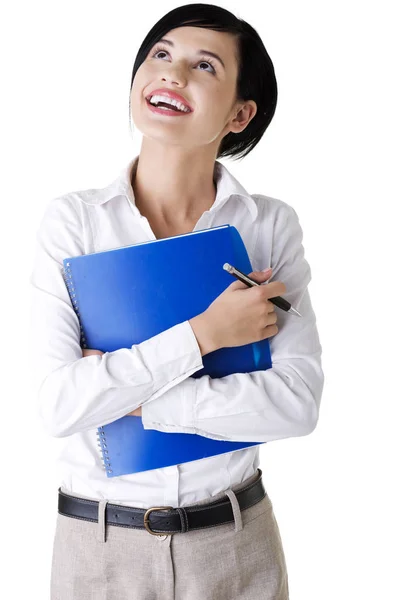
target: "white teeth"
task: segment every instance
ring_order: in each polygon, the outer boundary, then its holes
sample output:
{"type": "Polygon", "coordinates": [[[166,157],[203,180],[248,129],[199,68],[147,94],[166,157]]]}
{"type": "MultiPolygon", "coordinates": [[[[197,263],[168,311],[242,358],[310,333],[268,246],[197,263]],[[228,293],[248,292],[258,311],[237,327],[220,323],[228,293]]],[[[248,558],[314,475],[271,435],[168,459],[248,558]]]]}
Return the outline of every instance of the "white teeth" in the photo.
{"type": "Polygon", "coordinates": [[[180,111],[186,112],[190,112],[189,108],[184,105],[184,104],[173,99],[165,96],[157,95],[155,95],[149,98],[149,102],[154,105],[158,104],[159,102],[163,102],[177,107],[180,111]]]}

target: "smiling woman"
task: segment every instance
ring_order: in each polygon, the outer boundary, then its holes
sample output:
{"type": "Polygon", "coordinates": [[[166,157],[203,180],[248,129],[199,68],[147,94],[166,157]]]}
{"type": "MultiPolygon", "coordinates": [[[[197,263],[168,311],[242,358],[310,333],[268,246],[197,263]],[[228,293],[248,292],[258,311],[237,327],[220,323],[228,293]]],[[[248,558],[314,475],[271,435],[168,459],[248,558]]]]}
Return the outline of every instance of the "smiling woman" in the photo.
{"type": "MultiPolygon", "coordinates": [[[[167,13],[152,27],[140,46],[132,71],[128,113],[143,135],[140,153],[132,159],[117,179],[103,189],[82,190],[53,199],[41,221],[31,282],[33,294],[31,322],[40,416],[51,435],[67,438],[60,461],[62,470],[51,577],[51,599],[64,600],[83,598],[178,600],[287,600],[289,596],[287,569],[279,530],[259,465],[259,444],[274,440],[309,434],[316,425],[323,382],[318,333],[307,287],[312,276],[301,245],[302,233],[296,212],[284,202],[266,195],[250,194],[217,158],[243,159],[256,147],[272,120],[277,103],[277,87],[273,64],[259,35],[251,25],[221,7],[210,4],[186,4],[167,13]],[[63,259],[168,237],[228,223],[237,228],[258,269],[271,266],[278,279],[259,289],[234,280],[204,311],[139,343],[104,352],[98,349],[81,349],[81,325],[62,276],[63,259]],[[136,444],[145,452],[146,430],[191,436],[192,445],[200,438],[255,443],[245,449],[176,464],[176,458],[168,456],[159,468],[108,479],[97,445],[97,431],[119,419],[124,423],[138,423],[136,444]],[[213,378],[206,374],[193,375],[204,367],[203,357],[222,348],[247,345],[269,337],[272,343],[273,368],[213,378]],[[269,299],[287,291],[290,304],[299,307],[302,319],[276,313],[269,299]]],[[[258,271],[248,274],[260,284],[270,276],[258,271]]],[[[221,267],[229,256],[219,256],[221,267]]],[[[118,439],[123,457],[123,439],[118,439]]]]}
{"type": "Polygon", "coordinates": [[[178,94],[180,101],[194,111],[197,106],[204,118],[197,123],[199,131],[205,124],[206,131],[214,129],[212,118],[218,123],[218,113],[228,118],[225,111],[234,113],[249,103],[255,110],[240,120],[236,127],[220,131],[214,142],[217,158],[230,156],[236,160],[245,156],[257,145],[273,118],[277,102],[277,84],[273,64],[265,47],[256,30],[243,20],[238,19],[230,12],[211,4],[193,4],[176,8],[165,15],[149,32],[140,47],[133,67],[130,89],[129,116],[134,115],[134,122],[142,132],[143,125],[139,112],[143,91],[145,99],[156,91],[163,95],[178,94]],[[189,74],[189,81],[181,81],[175,86],[166,85],[157,87],[166,73],[184,78],[189,74]]]}

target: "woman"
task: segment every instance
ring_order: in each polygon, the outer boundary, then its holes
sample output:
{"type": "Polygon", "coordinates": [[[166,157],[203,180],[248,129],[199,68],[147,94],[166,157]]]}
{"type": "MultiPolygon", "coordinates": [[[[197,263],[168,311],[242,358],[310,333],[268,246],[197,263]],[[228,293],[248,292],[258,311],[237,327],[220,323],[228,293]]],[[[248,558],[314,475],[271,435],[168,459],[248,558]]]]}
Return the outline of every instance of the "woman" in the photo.
{"type": "Polygon", "coordinates": [[[130,114],[143,135],[141,151],[105,189],[76,191],[51,201],[41,222],[32,277],[32,333],[35,339],[37,384],[41,417],[50,434],[68,439],[59,460],[61,485],[58,495],[58,516],[52,561],[51,598],[57,600],[97,597],[109,599],[248,599],[286,600],[289,594],[286,562],[272,504],[263,486],[259,461],[259,445],[193,462],[107,479],[96,443],[96,428],[127,414],[141,417],[145,428],[169,432],[198,433],[213,439],[263,442],[308,434],[316,427],[323,384],[319,338],[307,287],[312,275],[302,247],[302,232],[295,210],[282,201],[259,194],[250,194],[216,158],[246,156],[258,143],[272,119],[276,107],[277,87],[272,63],[255,29],[223,8],[205,4],[188,4],[171,11],[156,23],[143,42],[134,65],[130,97],[130,114]],[[105,353],[98,349],[81,349],[79,324],[61,275],[63,258],[181,234],[229,222],[238,228],[256,270],[250,275],[260,283],[268,281],[272,272],[259,270],[272,262],[275,281],[252,289],[235,280],[204,312],[137,345],[105,353]],[[189,377],[203,367],[202,356],[219,348],[242,345],[269,338],[274,367],[265,371],[233,374],[223,378],[189,377]],[[302,313],[301,320],[278,310],[268,299],[282,294],[302,313]]]}

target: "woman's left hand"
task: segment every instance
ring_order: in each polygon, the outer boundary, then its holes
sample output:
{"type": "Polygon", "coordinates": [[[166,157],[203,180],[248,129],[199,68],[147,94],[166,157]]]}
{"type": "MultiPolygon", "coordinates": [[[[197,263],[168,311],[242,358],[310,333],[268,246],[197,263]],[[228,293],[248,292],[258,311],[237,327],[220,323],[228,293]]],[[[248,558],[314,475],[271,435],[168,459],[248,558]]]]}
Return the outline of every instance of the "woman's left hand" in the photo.
{"type": "Polygon", "coordinates": [[[142,416],[141,406],[135,410],[127,414],[126,416],[142,416]]]}
{"type": "Polygon", "coordinates": [[[92,349],[82,349],[82,353],[83,357],[89,356],[92,355],[103,355],[104,353],[98,350],[92,349]]]}
{"type": "MultiPolygon", "coordinates": [[[[98,350],[92,349],[82,349],[82,353],[83,357],[94,355],[103,355],[104,353],[98,350]]],[[[135,410],[127,414],[126,416],[142,416],[141,406],[135,410]]]]}

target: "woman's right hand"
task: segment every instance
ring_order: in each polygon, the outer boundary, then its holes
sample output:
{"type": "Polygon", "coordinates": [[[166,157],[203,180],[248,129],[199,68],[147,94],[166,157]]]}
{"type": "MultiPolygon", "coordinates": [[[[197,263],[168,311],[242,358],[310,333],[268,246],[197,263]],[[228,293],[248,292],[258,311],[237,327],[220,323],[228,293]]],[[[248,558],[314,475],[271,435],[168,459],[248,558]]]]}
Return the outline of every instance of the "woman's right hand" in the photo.
{"type": "MultiPolygon", "coordinates": [[[[277,280],[266,285],[250,287],[240,281],[236,280],[229,285],[209,306],[200,316],[205,322],[204,331],[211,335],[213,347],[218,348],[240,346],[269,338],[279,332],[276,324],[277,318],[274,304],[267,299],[282,295],[287,292],[285,284],[277,280]]],[[[253,271],[248,275],[258,283],[263,283],[271,277],[272,269],[265,271],[253,271]]]]}

